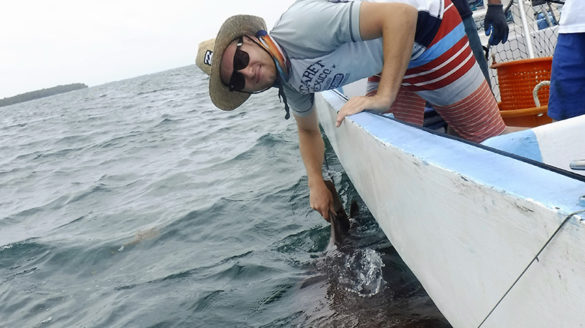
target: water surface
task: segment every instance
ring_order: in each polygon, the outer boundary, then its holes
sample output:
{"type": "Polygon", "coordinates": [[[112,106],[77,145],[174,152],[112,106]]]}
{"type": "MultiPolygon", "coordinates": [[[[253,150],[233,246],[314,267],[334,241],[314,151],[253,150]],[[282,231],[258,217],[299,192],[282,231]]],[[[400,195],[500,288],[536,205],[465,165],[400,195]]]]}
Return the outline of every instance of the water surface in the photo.
{"type": "Polygon", "coordinates": [[[299,154],[295,123],[283,119],[284,111],[274,90],[253,97],[238,111],[224,112],[212,107],[207,92],[207,79],[194,66],[190,66],[0,108],[0,303],[0,327],[14,327],[449,327],[445,320],[392,247],[357,194],[329,146],[327,150],[327,175],[333,178],[346,206],[355,198],[361,207],[352,228],[351,252],[327,251],[330,227],[309,206],[307,179],[299,154]]]}

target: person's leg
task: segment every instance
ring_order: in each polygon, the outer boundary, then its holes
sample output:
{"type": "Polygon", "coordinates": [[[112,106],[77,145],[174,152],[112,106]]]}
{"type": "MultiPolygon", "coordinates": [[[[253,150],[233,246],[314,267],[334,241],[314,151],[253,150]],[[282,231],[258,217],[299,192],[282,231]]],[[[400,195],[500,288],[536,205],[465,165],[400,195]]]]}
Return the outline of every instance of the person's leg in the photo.
{"type": "Polygon", "coordinates": [[[394,114],[395,118],[410,123],[422,126],[424,122],[424,109],[426,101],[422,98],[413,92],[405,90],[404,88],[400,88],[399,92],[395,101],[391,107],[389,111],[394,114]]]}
{"type": "Polygon", "coordinates": [[[496,102],[486,81],[483,81],[479,88],[468,96],[461,100],[453,104],[444,106],[434,106],[437,111],[454,131],[461,137],[467,140],[476,142],[480,142],[490,137],[498,135],[507,132],[505,124],[501,116],[496,102]]]}
{"type": "MultiPolygon", "coordinates": [[[[396,99],[387,112],[392,113],[396,119],[410,123],[422,126],[424,121],[424,112],[425,100],[413,92],[408,91],[401,87],[396,99]]],[[[379,81],[380,81],[380,75],[376,75],[368,78],[366,96],[372,96],[376,94],[379,81]]]]}
{"type": "Polygon", "coordinates": [[[582,98],[585,93],[585,33],[575,33],[573,34],[559,34],[557,43],[553,57],[551,77],[550,92],[548,107],[548,116],[555,120],[561,120],[585,114],[585,103],[582,98]]]}

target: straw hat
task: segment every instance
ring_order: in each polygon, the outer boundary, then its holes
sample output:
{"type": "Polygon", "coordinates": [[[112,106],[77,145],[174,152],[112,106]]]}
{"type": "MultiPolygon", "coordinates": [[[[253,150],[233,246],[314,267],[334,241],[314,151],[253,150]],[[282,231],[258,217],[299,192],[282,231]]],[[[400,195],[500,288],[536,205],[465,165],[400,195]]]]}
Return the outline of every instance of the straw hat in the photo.
{"type": "Polygon", "coordinates": [[[251,94],[235,91],[230,91],[228,86],[224,85],[221,80],[220,71],[220,66],[225,49],[229,46],[232,41],[243,35],[248,34],[255,35],[258,30],[266,30],[266,25],[263,19],[257,16],[245,15],[237,15],[229,18],[224,22],[219,31],[216,38],[201,42],[199,45],[196,61],[197,66],[203,71],[210,76],[209,85],[209,94],[214,105],[223,110],[232,110],[238,107],[248,99],[251,94]]]}

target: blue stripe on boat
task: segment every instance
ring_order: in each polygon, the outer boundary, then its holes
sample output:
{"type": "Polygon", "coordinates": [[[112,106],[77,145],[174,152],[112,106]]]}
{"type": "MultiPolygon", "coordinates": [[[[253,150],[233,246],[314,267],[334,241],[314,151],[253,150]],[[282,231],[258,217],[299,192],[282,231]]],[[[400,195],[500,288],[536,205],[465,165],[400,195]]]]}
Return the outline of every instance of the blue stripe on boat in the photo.
{"type": "Polygon", "coordinates": [[[481,144],[491,147],[537,161],[542,162],[542,156],[536,135],[532,130],[525,130],[517,132],[498,136],[487,139],[481,144]]]}

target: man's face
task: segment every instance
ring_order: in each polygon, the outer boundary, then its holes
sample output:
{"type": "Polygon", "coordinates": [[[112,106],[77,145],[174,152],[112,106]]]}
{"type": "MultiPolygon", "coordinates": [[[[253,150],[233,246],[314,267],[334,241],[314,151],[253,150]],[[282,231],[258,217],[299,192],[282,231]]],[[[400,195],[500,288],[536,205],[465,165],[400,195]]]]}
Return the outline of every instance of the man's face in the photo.
{"type": "MultiPolygon", "coordinates": [[[[220,67],[220,71],[222,82],[226,85],[230,86],[230,81],[241,79],[244,83],[243,88],[239,91],[252,92],[265,90],[273,85],[277,76],[276,68],[272,57],[263,49],[249,38],[253,37],[244,36],[241,40],[244,42],[238,47],[239,38],[235,40],[225,49],[220,67]],[[247,53],[249,60],[246,66],[236,71],[236,75],[240,74],[242,76],[236,77],[233,76],[234,57],[236,53],[236,48],[240,52],[247,53]]],[[[235,62],[241,64],[240,59],[235,62]]]]}

